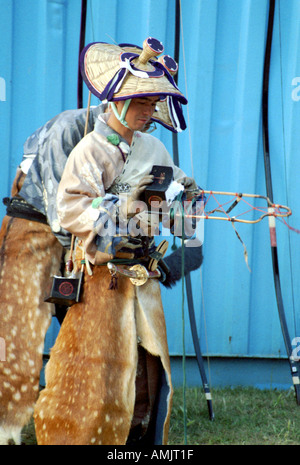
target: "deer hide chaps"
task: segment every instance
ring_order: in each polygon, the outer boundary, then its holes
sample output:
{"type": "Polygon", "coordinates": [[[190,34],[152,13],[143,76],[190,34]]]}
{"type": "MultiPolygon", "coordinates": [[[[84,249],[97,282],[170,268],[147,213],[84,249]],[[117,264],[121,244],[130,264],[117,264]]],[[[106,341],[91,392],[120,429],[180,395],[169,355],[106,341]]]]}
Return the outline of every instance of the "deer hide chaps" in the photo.
{"type": "Polygon", "coordinates": [[[59,271],[63,249],[52,233],[48,225],[24,219],[5,216],[3,220],[0,235],[0,338],[5,341],[5,360],[0,362],[0,444],[19,443],[21,430],[30,420],[39,390],[40,371],[42,367],[42,361],[45,335],[50,324],[54,306],[44,302],[44,291],[49,285],[49,277],[59,271]]]}
{"type": "Polygon", "coordinates": [[[167,343],[165,323],[158,280],[153,279],[139,287],[135,287],[127,277],[118,276],[118,289],[108,290],[111,278],[106,266],[95,266],[92,276],[85,275],[81,302],[70,307],[62,325],[45,370],[46,386],[41,393],[35,408],[34,418],[38,445],[85,445],[89,444],[116,445],[125,445],[129,435],[135,410],[137,370],[139,347],[143,347],[145,351],[160,360],[165,384],[160,390],[159,401],[156,417],[156,443],[163,444],[167,443],[173,389],[171,384],[170,365],[167,343]]]}

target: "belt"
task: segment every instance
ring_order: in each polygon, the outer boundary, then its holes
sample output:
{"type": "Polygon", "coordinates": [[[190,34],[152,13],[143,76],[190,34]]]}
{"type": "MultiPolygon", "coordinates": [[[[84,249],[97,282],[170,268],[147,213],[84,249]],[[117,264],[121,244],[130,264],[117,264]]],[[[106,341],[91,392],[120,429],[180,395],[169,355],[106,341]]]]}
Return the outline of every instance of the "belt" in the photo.
{"type": "MultiPolygon", "coordinates": [[[[107,267],[112,276],[112,280],[117,278],[117,274],[120,274],[129,278],[132,283],[137,286],[140,286],[144,284],[150,279],[157,278],[161,278],[164,273],[161,268],[158,268],[158,263],[161,262],[164,255],[168,247],[168,242],[164,239],[158,246],[154,252],[150,254],[150,260],[148,264],[148,268],[144,265],[140,263],[135,264],[131,265],[122,265],[115,262],[111,261],[107,263],[107,267]]],[[[112,284],[111,288],[115,288],[113,284],[112,284]]]]}
{"type": "Polygon", "coordinates": [[[43,214],[33,206],[31,205],[24,199],[19,196],[17,196],[10,198],[6,197],[2,200],[7,209],[6,213],[8,216],[15,217],[30,220],[38,222],[48,225],[46,216],[43,214]]]}
{"type": "Polygon", "coordinates": [[[153,271],[149,271],[144,265],[138,264],[128,267],[125,265],[117,265],[111,262],[107,262],[107,266],[112,276],[114,276],[118,273],[129,278],[132,283],[137,286],[140,286],[146,283],[149,279],[156,278],[160,278],[161,274],[159,268],[153,271]]]}

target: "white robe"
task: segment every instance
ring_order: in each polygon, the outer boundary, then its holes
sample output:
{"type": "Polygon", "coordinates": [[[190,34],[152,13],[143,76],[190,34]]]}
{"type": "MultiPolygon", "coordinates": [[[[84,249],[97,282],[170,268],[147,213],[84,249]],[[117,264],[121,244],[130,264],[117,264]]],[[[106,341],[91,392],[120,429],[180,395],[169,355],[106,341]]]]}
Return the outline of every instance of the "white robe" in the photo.
{"type": "Polygon", "coordinates": [[[160,391],[156,421],[156,444],[166,444],[167,440],[173,392],[165,323],[158,280],[152,279],[142,286],[136,287],[125,277],[120,276],[118,289],[108,291],[110,275],[105,263],[114,256],[99,249],[95,240],[102,234],[101,211],[107,199],[117,199],[118,186],[129,183],[129,191],[135,188],[143,176],[149,173],[153,165],[165,165],[173,167],[175,181],[186,175],[176,166],[162,143],[151,135],[135,132],[125,164],[120,149],[107,140],[107,126],[101,121],[102,135],[97,131],[97,127],[76,146],[69,156],[58,191],[57,208],[61,226],[83,240],[88,258],[93,265],[93,276],[85,275],[82,301],[69,309],[51,354],[46,371],[46,388],[42,391],[35,410],[35,427],[39,444],[126,444],[134,413],[135,395],[135,380],[137,372],[138,343],[150,354],[160,359],[163,370],[163,384],[160,391]]]}
{"type": "MultiPolygon", "coordinates": [[[[171,166],[173,169],[174,181],[184,177],[185,173],[174,164],[170,155],[163,144],[158,139],[147,133],[135,132],[131,145],[128,150],[125,164],[120,149],[108,141],[106,137],[107,125],[101,121],[99,125],[102,133],[98,132],[96,124],[95,130],[82,139],[70,154],[58,189],[57,202],[57,209],[61,227],[69,231],[84,240],[88,259],[94,264],[100,264],[113,258],[111,254],[96,249],[95,237],[102,234],[100,214],[103,205],[102,201],[97,209],[93,207],[93,199],[101,197],[105,201],[109,192],[123,185],[129,185],[128,195],[136,187],[141,179],[150,172],[153,165],[171,166]]],[[[100,115],[106,119],[109,115],[100,115]]],[[[108,133],[114,132],[109,128],[108,133]]],[[[110,207],[105,206],[108,212],[110,207]]]]}

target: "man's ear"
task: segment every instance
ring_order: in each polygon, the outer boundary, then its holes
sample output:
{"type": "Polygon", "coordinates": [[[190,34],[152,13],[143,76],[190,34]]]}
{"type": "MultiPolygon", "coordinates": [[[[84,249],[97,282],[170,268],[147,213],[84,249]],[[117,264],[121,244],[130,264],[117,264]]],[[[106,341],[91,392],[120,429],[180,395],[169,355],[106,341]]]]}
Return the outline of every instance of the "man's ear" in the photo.
{"type": "Polygon", "coordinates": [[[119,113],[120,113],[120,109],[121,111],[123,104],[122,106],[122,102],[124,103],[123,101],[119,100],[118,101],[114,101],[115,104],[119,113]]]}

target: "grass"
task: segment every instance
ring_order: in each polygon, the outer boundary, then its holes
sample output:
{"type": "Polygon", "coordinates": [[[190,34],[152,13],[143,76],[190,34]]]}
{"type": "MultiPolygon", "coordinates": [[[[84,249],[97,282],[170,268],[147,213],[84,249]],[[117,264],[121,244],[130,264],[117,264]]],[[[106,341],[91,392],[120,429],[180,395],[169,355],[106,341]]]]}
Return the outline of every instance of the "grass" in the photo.
{"type": "MultiPolygon", "coordinates": [[[[188,388],[186,392],[187,428],[187,445],[300,445],[300,407],[296,403],[293,391],[259,390],[254,388],[214,389],[212,393],[215,421],[210,421],[205,397],[201,388],[188,388]]],[[[184,445],[184,435],[183,392],[181,388],[175,389],[169,435],[169,445],[184,445]]],[[[22,439],[24,445],[36,445],[33,421],[23,430],[22,439]]]]}
{"type": "MultiPolygon", "coordinates": [[[[215,417],[214,422],[209,419],[206,401],[200,388],[189,388],[186,395],[187,425],[187,444],[192,445],[300,445],[300,406],[297,405],[293,391],[259,390],[254,388],[214,389],[212,394],[215,417]]],[[[183,389],[175,389],[169,436],[169,444],[184,444],[183,397],[183,389]]]]}

